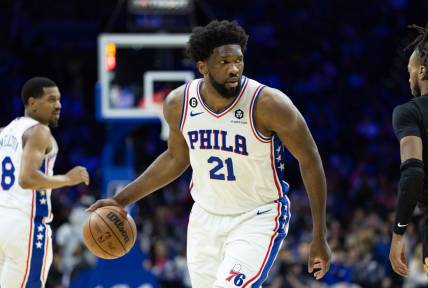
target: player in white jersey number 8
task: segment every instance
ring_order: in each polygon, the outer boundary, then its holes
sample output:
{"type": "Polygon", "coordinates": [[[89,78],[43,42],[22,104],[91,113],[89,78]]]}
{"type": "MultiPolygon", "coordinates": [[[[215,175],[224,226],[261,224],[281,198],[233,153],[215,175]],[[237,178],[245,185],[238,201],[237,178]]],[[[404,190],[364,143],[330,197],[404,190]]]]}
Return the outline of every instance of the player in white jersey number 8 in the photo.
{"type": "Polygon", "coordinates": [[[322,278],[329,269],[331,253],[326,238],[326,181],[318,149],[302,116],[288,97],[278,90],[270,88],[243,76],[244,60],[243,54],[248,37],[242,27],[235,22],[223,21],[213,21],[204,27],[196,27],[191,34],[187,49],[189,55],[195,63],[203,78],[192,81],[172,91],[165,100],[164,115],[169,125],[168,149],[158,157],[146,171],[112,198],[97,201],[88,210],[93,212],[96,208],[108,205],[123,207],[138,200],[163,187],[178,177],[191,165],[194,170],[190,190],[195,203],[189,218],[187,260],[193,288],[222,287],[260,287],[265,280],[286,235],[290,216],[290,206],[286,194],[289,186],[281,181],[284,168],[283,157],[284,145],[299,162],[301,174],[310,200],[313,223],[313,239],[310,245],[308,269],[316,279],[322,278]]]}
{"type": "Polygon", "coordinates": [[[53,167],[58,149],[56,142],[51,134],[49,126],[54,127],[58,125],[61,110],[60,93],[57,86],[52,80],[42,77],[36,77],[27,81],[22,89],[22,99],[25,106],[25,116],[16,118],[8,125],[0,129],[0,216],[0,287],[10,288],[25,287],[44,287],[52,260],[52,234],[49,224],[52,219],[50,196],[52,189],[84,183],[89,185],[89,176],[85,168],[80,166],[75,167],[63,175],[53,175],[53,167]]]}

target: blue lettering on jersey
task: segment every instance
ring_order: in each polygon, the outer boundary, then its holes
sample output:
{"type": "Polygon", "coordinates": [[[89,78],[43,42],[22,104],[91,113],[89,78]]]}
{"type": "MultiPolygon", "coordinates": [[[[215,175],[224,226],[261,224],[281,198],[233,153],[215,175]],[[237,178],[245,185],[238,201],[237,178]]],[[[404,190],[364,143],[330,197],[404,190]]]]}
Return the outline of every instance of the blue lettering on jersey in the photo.
{"type": "Polygon", "coordinates": [[[213,130],[214,138],[214,142],[213,149],[218,150],[220,149],[219,142],[219,135],[220,131],[218,130],[213,130]]]}
{"type": "Polygon", "coordinates": [[[246,138],[240,135],[236,135],[235,138],[235,147],[234,152],[240,154],[244,155],[248,155],[246,142],[246,138]]]}
{"type": "Polygon", "coordinates": [[[189,141],[191,149],[195,149],[194,145],[198,140],[198,131],[189,131],[188,133],[189,139],[189,141]]]}
{"type": "Polygon", "coordinates": [[[200,142],[200,149],[212,149],[211,142],[211,136],[212,130],[199,130],[200,142]]]}
{"type": "Polygon", "coordinates": [[[219,130],[210,130],[187,131],[190,147],[190,149],[194,149],[219,150],[231,152],[247,156],[249,155],[248,153],[246,139],[244,136],[237,134],[234,137],[233,141],[233,145],[231,141],[232,136],[228,136],[227,131],[219,130]]]}
{"type": "Polygon", "coordinates": [[[233,151],[233,147],[232,146],[228,146],[227,143],[227,131],[220,131],[220,132],[222,136],[222,143],[221,150],[225,151],[229,151],[229,152],[233,151]]]}

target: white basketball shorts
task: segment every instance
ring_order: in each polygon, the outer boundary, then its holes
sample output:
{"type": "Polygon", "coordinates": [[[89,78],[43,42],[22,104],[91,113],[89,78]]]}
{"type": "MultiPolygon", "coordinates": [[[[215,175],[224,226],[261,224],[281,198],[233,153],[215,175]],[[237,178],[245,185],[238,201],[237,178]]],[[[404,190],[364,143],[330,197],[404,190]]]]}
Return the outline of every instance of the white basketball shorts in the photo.
{"type": "Polygon", "coordinates": [[[4,208],[0,208],[0,287],[11,288],[38,287],[44,287],[49,269],[52,262],[52,233],[49,225],[42,223],[41,218],[33,219],[18,210],[4,208]]]}
{"type": "Polygon", "coordinates": [[[262,206],[242,214],[233,216],[221,216],[211,214],[195,203],[191,211],[188,228],[187,251],[187,258],[190,275],[193,288],[230,287],[255,288],[260,287],[266,279],[284,239],[288,232],[288,225],[290,218],[289,199],[285,197],[280,200],[262,206]]]}

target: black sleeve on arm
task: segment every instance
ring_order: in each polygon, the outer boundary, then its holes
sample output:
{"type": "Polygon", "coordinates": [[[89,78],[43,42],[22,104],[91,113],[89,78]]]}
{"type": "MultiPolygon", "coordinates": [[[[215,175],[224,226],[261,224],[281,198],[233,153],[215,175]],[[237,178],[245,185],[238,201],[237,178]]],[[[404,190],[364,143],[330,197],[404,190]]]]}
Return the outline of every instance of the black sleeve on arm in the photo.
{"type": "Polygon", "coordinates": [[[407,226],[412,215],[418,199],[423,192],[425,174],[423,161],[416,159],[409,159],[401,164],[400,169],[401,172],[399,184],[399,189],[398,204],[395,221],[393,229],[394,233],[401,235],[405,232],[407,226]]]}
{"type": "Polygon", "coordinates": [[[398,106],[394,109],[393,113],[393,117],[392,121],[394,132],[399,141],[404,137],[409,136],[417,136],[421,137],[421,133],[419,125],[422,121],[420,113],[415,103],[410,102],[398,106]]]}

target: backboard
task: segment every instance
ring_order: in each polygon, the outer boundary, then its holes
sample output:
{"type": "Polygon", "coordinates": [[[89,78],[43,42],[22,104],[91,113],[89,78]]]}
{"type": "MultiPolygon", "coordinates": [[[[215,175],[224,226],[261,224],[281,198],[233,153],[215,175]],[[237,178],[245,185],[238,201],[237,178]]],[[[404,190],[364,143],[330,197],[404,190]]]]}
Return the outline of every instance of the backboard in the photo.
{"type": "Polygon", "coordinates": [[[135,121],[144,122],[162,119],[162,104],[164,99],[170,91],[194,78],[193,64],[185,55],[185,48],[189,38],[189,34],[101,34],[98,39],[99,77],[99,86],[97,98],[97,115],[99,120],[108,122],[121,121],[135,121]]]}

